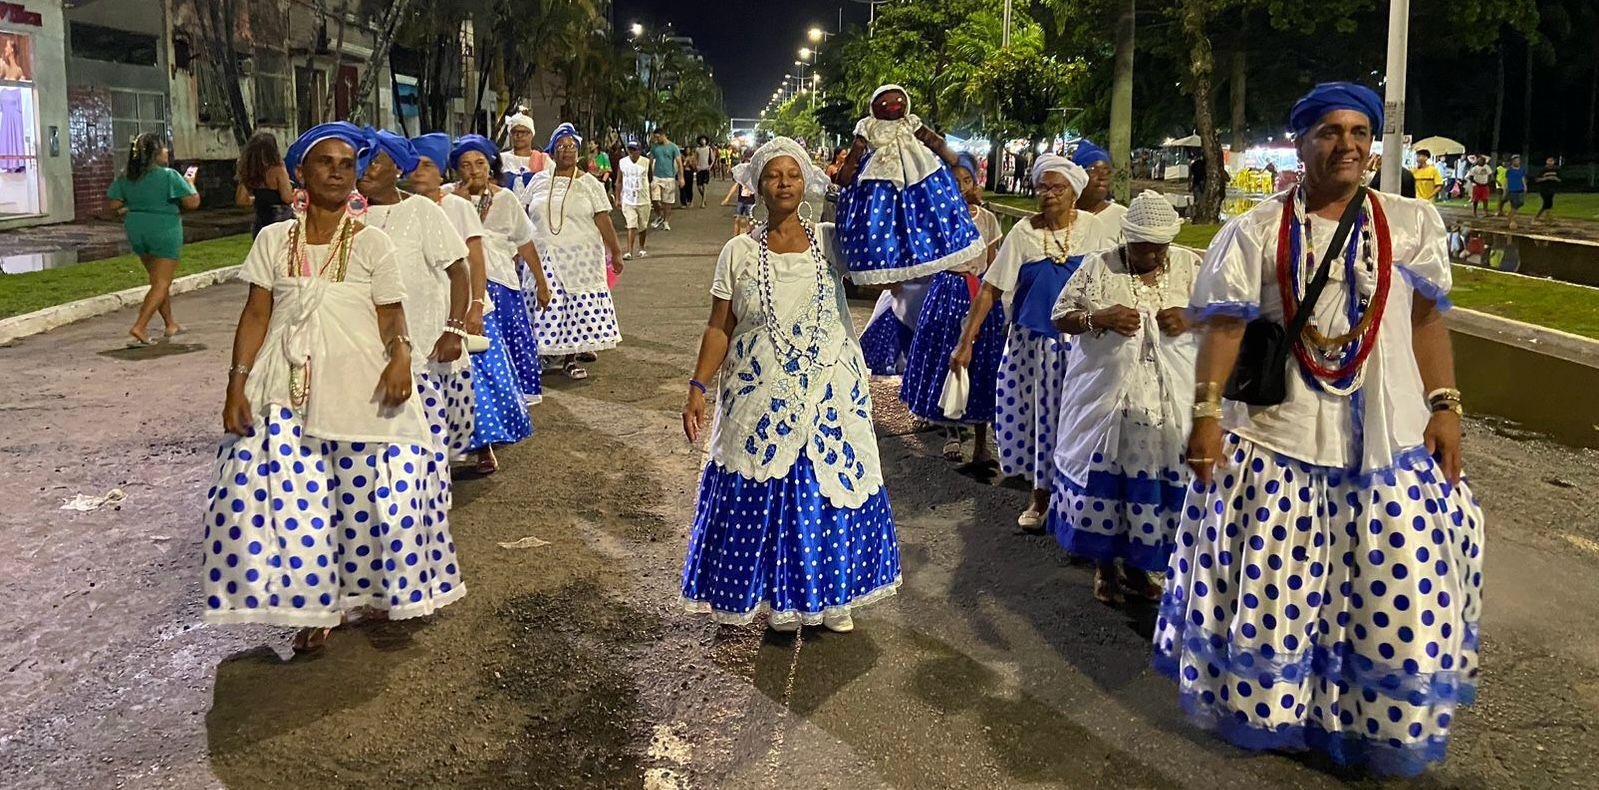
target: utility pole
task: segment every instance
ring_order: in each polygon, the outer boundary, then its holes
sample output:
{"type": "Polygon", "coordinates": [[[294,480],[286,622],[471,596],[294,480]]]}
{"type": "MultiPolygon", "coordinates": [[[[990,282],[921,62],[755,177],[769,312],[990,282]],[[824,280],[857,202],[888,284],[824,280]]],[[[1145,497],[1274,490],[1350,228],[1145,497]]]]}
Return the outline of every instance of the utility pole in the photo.
{"type": "Polygon", "coordinates": [[[1408,12],[1409,0],[1390,0],[1385,96],[1382,169],[1380,174],[1382,191],[1396,194],[1400,192],[1404,158],[1403,140],[1405,124],[1406,78],[1408,43],[1408,12]]]}
{"type": "Polygon", "coordinates": [[[1012,20],[1013,0],[1005,0],[1003,10],[1002,47],[1006,48],[1010,47],[1012,24],[1012,20]]]}

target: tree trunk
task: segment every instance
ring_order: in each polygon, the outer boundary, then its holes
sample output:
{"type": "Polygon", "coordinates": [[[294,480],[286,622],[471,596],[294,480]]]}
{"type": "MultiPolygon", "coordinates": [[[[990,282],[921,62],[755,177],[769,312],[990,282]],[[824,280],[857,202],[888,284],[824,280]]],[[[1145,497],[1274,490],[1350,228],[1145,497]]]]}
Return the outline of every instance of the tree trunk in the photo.
{"type": "Polygon", "coordinates": [[[1182,13],[1182,25],[1190,50],[1189,68],[1195,109],[1195,120],[1206,164],[1204,189],[1193,215],[1196,222],[1215,222],[1219,215],[1227,184],[1223,155],[1213,113],[1213,88],[1214,58],[1210,40],[1205,25],[1209,12],[1208,3],[1203,0],[1186,0],[1182,13]]]}
{"type": "Polygon", "coordinates": [[[1497,69],[1495,106],[1490,151],[1494,157],[1499,157],[1505,93],[1505,68],[1503,46],[1502,42],[1497,52],[1497,69]]]}
{"type": "Polygon", "coordinates": [[[321,118],[325,120],[332,119],[337,91],[337,85],[340,79],[340,70],[343,64],[343,50],[347,28],[347,18],[349,14],[349,0],[345,0],[340,9],[337,16],[337,35],[336,42],[332,49],[333,62],[329,73],[328,88],[324,101],[321,118]]]}
{"type": "Polygon", "coordinates": [[[1523,132],[1521,151],[1524,166],[1531,167],[1531,147],[1532,123],[1534,50],[1533,41],[1529,38],[1527,42],[1525,84],[1523,100],[1523,132]]]}
{"type": "Polygon", "coordinates": [[[1114,169],[1112,191],[1116,200],[1125,205],[1131,200],[1131,135],[1135,46],[1135,22],[1136,0],[1122,0],[1115,24],[1115,52],[1111,101],[1109,144],[1114,169]]]}
{"type": "Polygon", "coordinates": [[[235,0],[195,0],[194,6],[202,28],[202,38],[206,47],[206,54],[217,67],[210,70],[213,79],[220,80],[223,92],[227,99],[232,130],[237,144],[242,148],[248,141],[253,132],[251,116],[243,97],[240,72],[234,46],[237,21],[235,0]]]}
{"type": "MultiPolygon", "coordinates": [[[[391,0],[380,27],[370,61],[352,100],[354,104],[350,119],[352,123],[360,124],[363,119],[367,98],[374,88],[380,64],[389,62],[389,53],[401,20],[410,0],[391,0]]],[[[399,109],[396,95],[395,104],[397,118],[399,109]]],[[[403,132],[403,122],[400,125],[403,132]]]]}
{"type": "Polygon", "coordinates": [[[1247,146],[1245,131],[1246,127],[1246,61],[1247,55],[1241,44],[1233,53],[1231,63],[1231,75],[1229,85],[1229,96],[1231,104],[1231,114],[1230,121],[1232,136],[1232,151],[1241,153],[1247,146]]]}

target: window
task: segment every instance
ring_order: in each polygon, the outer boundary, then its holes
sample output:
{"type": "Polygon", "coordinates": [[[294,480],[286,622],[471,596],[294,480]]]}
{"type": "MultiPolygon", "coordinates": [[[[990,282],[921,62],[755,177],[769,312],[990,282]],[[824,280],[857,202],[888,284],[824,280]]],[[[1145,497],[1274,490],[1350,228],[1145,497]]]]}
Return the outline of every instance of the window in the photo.
{"type": "Polygon", "coordinates": [[[320,69],[309,68],[304,66],[295,66],[296,105],[298,112],[298,128],[302,130],[308,129],[322,122],[321,113],[327,95],[326,72],[320,69]]]}
{"type": "MultiPolygon", "coordinates": [[[[161,93],[111,89],[112,130],[114,150],[125,153],[134,138],[145,132],[154,132],[168,138],[167,97],[161,93]]],[[[114,157],[119,171],[126,167],[125,156],[114,157]]]]}
{"type": "Polygon", "coordinates": [[[256,72],[254,78],[256,125],[284,126],[290,123],[293,110],[290,99],[292,89],[288,59],[279,53],[259,52],[255,59],[256,72]]]}
{"type": "Polygon", "coordinates": [[[70,28],[71,53],[76,57],[101,61],[153,67],[157,65],[158,37],[109,28],[81,22],[72,22],[70,28]]]}
{"type": "Polygon", "coordinates": [[[224,87],[225,77],[215,63],[208,57],[200,57],[193,61],[194,75],[198,101],[197,112],[198,120],[205,124],[215,126],[227,126],[231,124],[231,116],[228,97],[224,87]]]}

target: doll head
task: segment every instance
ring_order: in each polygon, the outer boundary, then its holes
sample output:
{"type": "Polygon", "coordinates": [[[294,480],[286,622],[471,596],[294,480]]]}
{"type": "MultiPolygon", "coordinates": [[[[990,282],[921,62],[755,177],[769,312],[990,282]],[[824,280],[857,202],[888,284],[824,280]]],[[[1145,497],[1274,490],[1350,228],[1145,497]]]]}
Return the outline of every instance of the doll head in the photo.
{"type": "Polygon", "coordinates": [[[908,96],[904,89],[897,85],[884,85],[875,91],[871,100],[871,112],[873,117],[882,120],[898,120],[904,117],[908,111],[909,103],[908,96]]]}

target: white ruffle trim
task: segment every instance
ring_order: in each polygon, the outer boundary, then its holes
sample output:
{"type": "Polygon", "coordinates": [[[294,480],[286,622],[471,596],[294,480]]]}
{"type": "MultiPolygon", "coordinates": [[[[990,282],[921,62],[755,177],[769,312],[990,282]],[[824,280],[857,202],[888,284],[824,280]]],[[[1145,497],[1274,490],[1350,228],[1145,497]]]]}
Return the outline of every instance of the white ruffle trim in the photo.
{"type": "Polygon", "coordinates": [[[824,618],[830,614],[836,615],[848,613],[854,609],[866,606],[895,594],[904,579],[900,575],[891,582],[854,599],[845,605],[826,607],[821,612],[804,612],[797,610],[773,610],[769,601],[763,601],[754,609],[745,613],[732,612],[716,609],[709,603],[680,596],[679,602],[686,612],[692,614],[707,614],[718,624],[740,626],[747,625],[763,614],[784,621],[790,621],[797,617],[803,625],[812,626],[822,624],[824,618]]]}
{"type": "Polygon", "coordinates": [[[386,613],[389,620],[401,620],[427,616],[464,596],[468,589],[462,584],[450,590],[419,602],[390,606],[387,602],[369,595],[346,595],[342,608],[311,611],[269,607],[206,611],[203,616],[204,622],[217,625],[238,624],[258,624],[291,627],[335,627],[341,625],[347,616],[361,609],[369,609],[386,613]]]}
{"type": "Polygon", "coordinates": [[[932,261],[909,267],[863,271],[849,271],[847,276],[858,285],[884,285],[896,283],[946,271],[967,261],[979,254],[986,248],[986,243],[979,238],[965,248],[932,261]]]}

